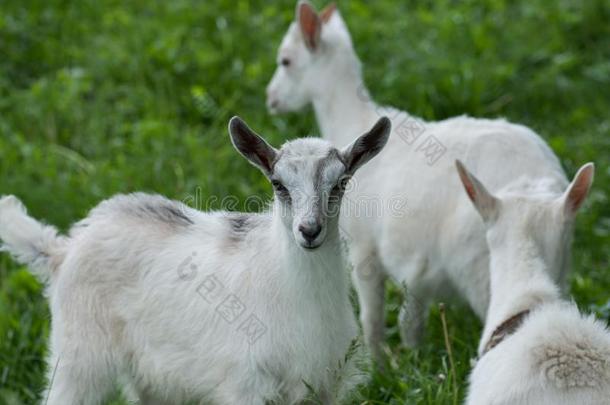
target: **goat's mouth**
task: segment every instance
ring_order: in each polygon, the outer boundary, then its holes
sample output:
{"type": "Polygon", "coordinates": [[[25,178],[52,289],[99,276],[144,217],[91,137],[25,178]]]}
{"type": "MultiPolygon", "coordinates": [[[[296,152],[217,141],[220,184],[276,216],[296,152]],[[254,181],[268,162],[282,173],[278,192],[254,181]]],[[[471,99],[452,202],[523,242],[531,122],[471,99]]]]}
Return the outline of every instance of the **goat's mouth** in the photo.
{"type": "Polygon", "coordinates": [[[266,104],[268,112],[272,115],[276,115],[282,113],[282,111],[279,100],[275,99],[273,100],[267,100],[266,104]]]}
{"type": "Polygon", "coordinates": [[[305,242],[300,244],[305,250],[309,251],[313,251],[319,248],[322,244],[321,242],[319,243],[313,243],[305,242]]]}

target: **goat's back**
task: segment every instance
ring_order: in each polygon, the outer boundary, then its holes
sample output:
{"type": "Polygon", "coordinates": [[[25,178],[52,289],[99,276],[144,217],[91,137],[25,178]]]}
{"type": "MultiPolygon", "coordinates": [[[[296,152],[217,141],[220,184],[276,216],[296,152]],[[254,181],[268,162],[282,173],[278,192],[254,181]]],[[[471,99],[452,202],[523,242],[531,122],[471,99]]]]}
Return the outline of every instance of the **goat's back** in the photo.
{"type": "Polygon", "coordinates": [[[370,246],[378,252],[385,269],[397,280],[404,281],[415,289],[419,286],[429,285],[429,291],[439,291],[441,286],[453,283],[481,317],[486,313],[488,293],[488,252],[482,220],[465,193],[455,168],[455,160],[459,159],[470,168],[493,193],[524,178],[534,180],[543,179],[558,196],[567,186],[568,182],[556,156],[540,137],[528,128],[505,121],[458,117],[439,122],[422,122],[420,127],[410,128],[410,119],[400,115],[393,122],[393,132],[388,144],[379,157],[356,174],[353,190],[348,193],[342,211],[342,221],[355,246],[370,246]],[[364,209],[380,205],[384,208],[380,215],[362,213],[364,209]]]}
{"type": "Polygon", "coordinates": [[[279,258],[283,240],[272,240],[275,231],[269,214],[203,213],[158,196],[134,194],[115,197],[102,203],[72,229],[62,264],[50,295],[54,335],[71,338],[74,346],[85,345],[87,353],[102,353],[116,367],[137,377],[139,387],[159,387],[158,395],[180,403],[240,387],[262,393],[271,398],[279,394],[298,397],[306,392],[303,380],[315,387],[325,386],[333,377],[331,372],[343,358],[357,330],[342,267],[303,253],[302,265],[284,266],[279,258]],[[194,392],[192,387],[199,387],[202,392],[194,392]]]}
{"type": "Polygon", "coordinates": [[[534,311],[518,331],[483,356],[476,365],[470,378],[469,405],[487,404],[562,405],[575,404],[588,404],[597,405],[608,404],[610,400],[610,334],[604,324],[590,316],[583,316],[573,304],[553,304],[534,311]]]}

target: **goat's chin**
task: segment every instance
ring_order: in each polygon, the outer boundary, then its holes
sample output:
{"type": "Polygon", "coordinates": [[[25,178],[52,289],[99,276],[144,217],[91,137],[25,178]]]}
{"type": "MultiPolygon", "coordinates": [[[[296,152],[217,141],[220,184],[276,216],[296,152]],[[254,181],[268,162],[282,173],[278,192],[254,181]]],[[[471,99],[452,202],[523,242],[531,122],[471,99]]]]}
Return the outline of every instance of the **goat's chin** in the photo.
{"type": "Polygon", "coordinates": [[[283,112],[280,107],[274,106],[276,107],[268,106],[267,109],[269,114],[275,116],[275,115],[279,115],[283,113],[283,112]]]}
{"type": "Polygon", "coordinates": [[[314,251],[318,249],[323,243],[323,241],[317,241],[313,243],[309,243],[305,241],[299,241],[299,245],[306,251],[314,251]]]}
{"type": "Polygon", "coordinates": [[[271,105],[271,103],[267,102],[267,109],[270,115],[279,115],[299,112],[305,109],[309,103],[297,104],[284,103],[278,102],[277,104],[271,105]]]}
{"type": "Polygon", "coordinates": [[[272,107],[270,106],[266,109],[268,109],[269,114],[274,116],[289,113],[295,111],[289,108],[285,108],[281,106],[276,106],[272,107]]]}

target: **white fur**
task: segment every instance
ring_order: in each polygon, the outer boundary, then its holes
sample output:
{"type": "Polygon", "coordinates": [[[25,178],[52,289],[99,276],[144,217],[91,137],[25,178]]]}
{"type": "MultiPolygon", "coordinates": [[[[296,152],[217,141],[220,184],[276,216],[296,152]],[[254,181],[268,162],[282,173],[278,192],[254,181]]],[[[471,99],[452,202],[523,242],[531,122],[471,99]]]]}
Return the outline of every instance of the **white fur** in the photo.
{"type": "MultiPolygon", "coordinates": [[[[364,201],[372,198],[387,201],[398,198],[406,199],[406,215],[402,216],[385,212],[380,218],[351,211],[343,215],[341,225],[350,237],[350,260],[355,267],[354,279],[358,290],[365,338],[376,354],[383,336],[384,282],[387,274],[396,281],[407,285],[407,299],[400,316],[403,340],[409,347],[421,341],[423,324],[429,303],[440,299],[447,300],[458,295],[466,299],[479,317],[484,318],[489,302],[489,254],[483,235],[483,224],[463,193],[454,172],[454,159],[459,158],[482,174],[492,192],[504,187],[518,189],[525,187],[533,180],[546,183],[550,192],[559,193],[566,187],[567,180],[556,156],[538,135],[526,127],[501,120],[477,119],[464,116],[437,122],[425,122],[404,112],[377,105],[369,99],[362,77],[359,60],[353,48],[348,30],[339,12],[335,11],[327,23],[322,23],[318,49],[310,51],[305,47],[298,21],[292,23],[279,48],[277,69],[267,89],[268,107],[273,112],[294,111],[312,102],[321,132],[325,138],[339,144],[348,142],[349,134],[362,132],[382,114],[392,118],[393,132],[387,146],[379,157],[355,176],[355,185],[347,196],[350,201],[364,201]],[[446,152],[432,165],[421,147],[431,135],[446,148],[446,152]],[[423,127],[423,133],[410,145],[409,133],[416,134],[408,126],[423,127]],[[290,59],[290,66],[280,65],[283,59],[290,59]]],[[[561,250],[570,251],[570,243],[562,241],[561,250]]],[[[568,262],[558,264],[561,269],[568,266],[568,262]]]]}
{"type": "Polygon", "coordinates": [[[594,317],[581,315],[574,304],[550,299],[532,312],[519,330],[486,354],[479,360],[470,377],[470,383],[467,405],[567,405],[582,404],[593,405],[607,405],[610,397],[610,334],[602,322],[597,321],[594,317]]]}
{"type": "MultiPolygon", "coordinates": [[[[308,384],[328,405],[347,382],[346,354],[357,335],[357,325],[349,298],[349,280],[340,251],[338,213],[324,218],[325,236],[316,250],[305,250],[292,230],[294,221],[302,220],[301,209],[284,207],[277,197],[270,212],[250,215],[245,222],[232,220],[237,214],[222,212],[203,213],[162,197],[138,193],[116,196],[99,204],[86,218],[73,227],[68,238],[58,237],[55,229],[40,224],[27,215],[23,206],[13,195],[0,199],[0,239],[17,260],[37,267],[51,283],[48,287],[52,317],[49,368],[48,405],[92,405],[101,403],[117,381],[127,376],[139,393],[143,404],[182,404],[189,400],[199,403],[262,405],[272,400],[279,404],[295,404],[309,395],[308,384]],[[225,320],[217,309],[228,296],[239,300],[244,310],[236,320],[225,320]],[[256,341],[250,341],[242,325],[253,314],[267,330],[256,341]]],[[[293,180],[287,186],[292,196],[313,180],[313,163],[328,157],[332,145],[319,139],[302,139],[286,144],[279,152],[273,176],[293,180]]],[[[334,185],[342,172],[340,160],[327,161],[322,182],[334,185]]],[[[312,207],[303,197],[298,204],[312,207]]]]}
{"type": "Polygon", "coordinates": [[[16,197],[8,196],[0,199],[0,227],[4,244],[1,250],[11,252],[21,263],[29,263],[32,269],[43,281],[48,282],[58,265],[63,259],[66,240],[58,234],[55,228],[40,223],[27,216],[27,212],[24,205],[16,197]]]}
{"type": "Polygon", "coordinates": [[[568,192],[558,198],[552,193],[545,192],[544,186],[533,187],[527,192],[516,193],[512,190],[501,190],[492,196],[470,173],[463,171],[465,184],[473,184],[473,201],[483,217],[487,227],[487,240],[490,248],[491,302],[479,348],[480,359],[471,373],[467,404],[472,405],[558,405],[579,404],[598,405],[607,404],[610,397],[610,334],[604,325],[593,317],[581,315],[574,303],[562,300],[557,282],[562,278],[561,271],[556,266],[564,261],[565,254],[557,240],[570,238],[574,214],[586,196],[592,180],[592,165],[587,165],[580,171],[568,192]],[[506,320],[524,310],[531,310],[519,328],[486,353],[484,349],[494,331],[506,320]]]}

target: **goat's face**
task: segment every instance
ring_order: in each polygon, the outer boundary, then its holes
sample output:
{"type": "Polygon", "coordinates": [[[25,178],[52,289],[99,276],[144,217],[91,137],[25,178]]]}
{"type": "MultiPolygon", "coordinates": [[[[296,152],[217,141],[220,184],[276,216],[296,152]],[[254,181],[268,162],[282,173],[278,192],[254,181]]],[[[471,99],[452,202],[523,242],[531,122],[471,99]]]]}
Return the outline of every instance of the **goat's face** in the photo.
{"type": "Polygon", "coordinates": [[[308,2],[298,2],[296,21],[291,24],[281,43],[277,56],[277,68],[267,88],[267,107],[271,113],[276,113],[301,110],[320,92],[328,91],[333,82],[341,78],[341,72],[345,63],[358,64],[357,60],[352,56],[353,50],[349,33],[333,3],[318,14],[308,2]]]}
{"type": "Polygon", "coordinates": [[[457,165],[460,176],[468,195],[483,218],[487,229],[487,242],[491,252],[502,252],[506,255],[511,255],[517,252],[522,255],[529,255],[531,259],[540,260],[553,280],[563,287],[570,264],[571,239],[575,214],[585,201],[593,179],[594,166],[590,163],[581,168],[565,192],[558,197],[557,193],[549,193],[549,188],[539,182],[540,190],[530,187],[527,195],[523,190],[512,192],[506,191],[501,198],[493,196],[474,175],[472,175],[458,160],[457,165]]]}
{"type": "Polygon", "coordinates": [[[274,188],[276,200],[281,210],[285,225],[291,228],[297,242],[305,248],[314,249],[320,246],[325,239],[328,225],[337,217],[344,189],[349,178],[340,152],[325,141],[314,138],[305,138],[286,143],[280,151],[270,179],[274,188]]]}
{"type": "Polygon", "coordinates": [[[356,170],[381,151],[387,141],[391,128],[390,120],[382,117],[371,130],[342,150],[335,149],[329,142],[316,138],[303,138],[286,143],[281,149],[276,150],[250,129],[239,118],[235,117],[229,122],[229,130],[233,144],[239,152],[262,171],[273,184],[275,195],[275,210],[280,214],[285,225],[291,232],[299,245],[306,249],[315,249],[322,245],[328,233],[329,227],[336,228],[341,201],[347,182],[356,170]]]}

